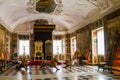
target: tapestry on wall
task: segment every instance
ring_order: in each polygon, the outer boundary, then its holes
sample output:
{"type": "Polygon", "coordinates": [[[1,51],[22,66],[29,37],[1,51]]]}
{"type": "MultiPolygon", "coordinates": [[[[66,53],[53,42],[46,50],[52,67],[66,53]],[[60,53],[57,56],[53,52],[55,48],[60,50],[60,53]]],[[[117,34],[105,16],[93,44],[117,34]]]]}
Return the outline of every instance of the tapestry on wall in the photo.
{"type": "Polygon", "coordinates": [[[80,51],[81,51],[83,57],[87,59],[88,61],[88,58],[90,62],[91,62],[90,58],[91,60],[91,53],[90,55],[91,49],[91,44],[90,46],[91,42],[91,35],[89,29],[87,29],[78,33],[77,34],[77,47],[79,50],[80,51]]]}
{"type": "MultiPolygon", "coordinates": [[[[117,17],[117,18],[110,20],[107,25],[107,29],[108,35],[107,34],[108,38],[108,44],[107,45],[108,51],[106,52],[111,53],[112,57],[113,55],[113,60],[114,58],[119,59],[120,59],[120,25],[119,20],[120,22],[120,17],[117,17]]],[[[109,55],[110,57],[110,54],[109,55]]]]}
{"type": "Polygon", "coordinates": [[[120,38],[120,28],[119,27],[115,27],[108,30],[108,37],[110,41],[109,40],[108,46],[109,44],[109,49],[111,49],[111,50],[114,55],[112,56],[116,57],[120,57],[120,56],[117,55],[120,54],[120,52],[118,52],[120,49],[120,41],[119,43],[120,39],[119,36],[120,38]]]}
{"type": "Polygon", "coordinates": [[[3,31],[0,27],[0,33],[1,31],[0,36],[0,57],[1,59],[4,58],[4,53],[2,52],[6,49],[4,49],[5,38],[5,34],[4,29],[3,31]]]}

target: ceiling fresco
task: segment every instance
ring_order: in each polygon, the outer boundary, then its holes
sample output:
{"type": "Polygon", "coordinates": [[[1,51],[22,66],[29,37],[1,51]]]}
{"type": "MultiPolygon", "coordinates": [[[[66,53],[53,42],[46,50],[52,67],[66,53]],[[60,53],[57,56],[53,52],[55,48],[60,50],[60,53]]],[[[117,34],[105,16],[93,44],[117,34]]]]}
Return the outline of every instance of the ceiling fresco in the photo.
{"type": "Polygon", "coordinates": [[[44,12],[49,13],[54,11],[56,7],[57,4],[53,1],[55,0],[39,0],[36,4],[36,11],[40,12],[44,12]]]}
{"type": "Polygon", "coordinates": [[[36,20],[40,19],[47,20],[49,24],[53,24],[57,26],[53,32],[53,34],[59,34],[57,33],[63,34],[70,33],[89,24],[89,23],[93,22],[110,13],[111,12],[115,11],[116,9],[120,8],[120,0],[0,0],[0,23],[8,29],[9,31],[14,32],[32,32],[32,30],[30,30],[34,24],[36,20]],[[30,31],[27,31],[28,30],[30,31]]]}

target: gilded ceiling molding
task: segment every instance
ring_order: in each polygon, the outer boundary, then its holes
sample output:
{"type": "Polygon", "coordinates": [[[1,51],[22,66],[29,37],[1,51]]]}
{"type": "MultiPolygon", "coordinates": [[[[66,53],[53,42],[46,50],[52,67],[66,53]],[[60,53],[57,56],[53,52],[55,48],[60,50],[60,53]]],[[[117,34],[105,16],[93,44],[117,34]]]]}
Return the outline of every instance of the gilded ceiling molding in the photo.
{"type": "Polygon", "coordinates": [[[33,13],[39,13],[35,10],[36,4],[39,0],[29,0],[29,2],[27,4],[28,8],[27,9],[28,12],[33,13]]]}
{"type": "Polygon", "coordinates": [[[62,7],[63,7],[62,0],[55,0],[55,1],[57,4],[57,6],[54,12],[56,15],[59,14],[61,14],[62,10],[63,12],[62,7]]]}

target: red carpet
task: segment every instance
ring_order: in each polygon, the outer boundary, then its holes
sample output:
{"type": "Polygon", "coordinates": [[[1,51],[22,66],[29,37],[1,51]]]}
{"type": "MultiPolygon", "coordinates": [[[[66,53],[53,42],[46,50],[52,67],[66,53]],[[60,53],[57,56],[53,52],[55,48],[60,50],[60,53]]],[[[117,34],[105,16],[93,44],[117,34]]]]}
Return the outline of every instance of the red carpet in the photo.
{"type": "MultiPolygon", "coordinates": [[[[28,62],[28,65],[40,65],[41,63],[41,61],[39,60],[32,60],[28,62]]],[[[65,62],[58,61],[57,64],[58,65],[65,64],[65,62]]],[[[50,62],[52,60],[47,60],[47,62],[50,62]]]]}

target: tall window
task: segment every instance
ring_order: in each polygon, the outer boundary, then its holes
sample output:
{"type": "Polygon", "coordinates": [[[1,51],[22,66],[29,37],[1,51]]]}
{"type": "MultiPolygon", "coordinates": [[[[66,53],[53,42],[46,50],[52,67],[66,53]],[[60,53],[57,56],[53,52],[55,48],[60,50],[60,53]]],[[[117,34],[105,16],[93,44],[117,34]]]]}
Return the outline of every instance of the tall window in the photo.
{"type": "Polygon", "coordinates": [[[76,37],[72,37],[71,40],[71,53],[75,53],[76,49],[76,37]]]}
{"type": "Polygon", "coordinates": [[[97,37],[98,49],[98,54],[103,55],[104,55],[105,52],[104,47],[104,33],[103,29],[101,29],[97,31],[97,37]]]}
{"type": "Polygon", "coordinates": [[[30,44],[29,40],[19,40],[19,55],[29,55],[30,53],[30,44]]]}
{"type": "Polygon", "coordinates": [[[62,54],[62,40],[53,40],[53,54],[62,54]]]}
{"type": "Polygon", "coordinates": [[[104,56],[105,54],[105,49],[104,36],[104,31],[103,27],[96,29],[92,31],[92,58],[93,64],[96,64],[97,63],[99,59],[99,55],[100,55],[104,56]]]}

